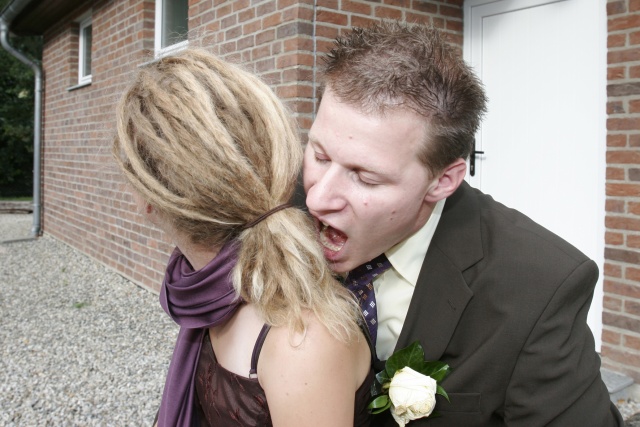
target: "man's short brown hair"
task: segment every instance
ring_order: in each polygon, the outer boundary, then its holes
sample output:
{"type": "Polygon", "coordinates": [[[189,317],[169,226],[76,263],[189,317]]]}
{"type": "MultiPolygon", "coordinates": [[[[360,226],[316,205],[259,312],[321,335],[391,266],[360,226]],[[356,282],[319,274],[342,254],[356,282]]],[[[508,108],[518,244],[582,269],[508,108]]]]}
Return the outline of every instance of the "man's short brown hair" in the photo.
{"type": "Polygon", "coordinates": [[[456,49],[447,43],[439,31],[431,27],[393,22],[385,22],[366,28],[354,28],[348,33],[337,38],[336,45],[325,59],[323,82],[340,101],[358,107],[365,113],[382,114],[389,109],[409,108],[425,118],[425,127],[428,131],[423,150],[419,154],[421,160],[434,176],[458,158],[468,158],[472,150],[474,137],[486,108],[486,98],[482,85],[471,69],[463,60],[456,49]]]}

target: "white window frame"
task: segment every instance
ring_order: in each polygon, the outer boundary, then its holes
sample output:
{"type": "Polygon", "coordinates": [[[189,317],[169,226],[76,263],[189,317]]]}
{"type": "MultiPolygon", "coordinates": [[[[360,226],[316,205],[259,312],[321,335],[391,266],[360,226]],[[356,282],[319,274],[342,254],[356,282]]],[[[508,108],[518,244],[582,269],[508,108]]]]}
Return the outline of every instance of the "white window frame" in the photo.
{"type": "Polygon", "coordinates": [[[91,54],[92,44],[92,38],[88,41],[85,36],[84,31],[87,27],[92,26],[92,18],[91,15],[83,19],[79,23],[78,67],[78,84],[83,85],[92,83],[92,76],[91,69],[87,75],[85,68],[84,69],[87,48],[89,49],[89,53],[91,54]],[[87,42],[89,42],[89,46],[87,46],[87,42]]]}
{"type": "Polygon", "coordinates": [[[165,3],[172,0],[156,0],[155,19],[155,33],[154,48],[156,57],[161,57],[175,51],[183,49],[188,46],[188,39],[174,44],[163,47],[162,42],[164,22],[163,21],[163,12],[165,3]]]}

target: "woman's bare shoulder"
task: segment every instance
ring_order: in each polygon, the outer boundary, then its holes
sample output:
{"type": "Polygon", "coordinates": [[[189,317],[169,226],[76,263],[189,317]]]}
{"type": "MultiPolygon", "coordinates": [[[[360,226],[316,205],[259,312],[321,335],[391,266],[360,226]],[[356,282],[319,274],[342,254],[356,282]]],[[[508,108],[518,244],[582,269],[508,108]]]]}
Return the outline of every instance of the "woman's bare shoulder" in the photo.
{"type": "Polygon", "coordinates": [[[302,425],[331,425],[336,426],[353,425],[354,395],[369,371],[370,355],[367,343],[363,336],[349,342],[345,342],[333,336],[325,326],[312,314],[305,315],[306,329],[302,332],[292,332],[288,327],[275,327],[271,329],[263,347],[258,366],[258,378],[265,392],[275,426],[302,425]],[[333,408],[328,414],[326,408],[333,408]]]}

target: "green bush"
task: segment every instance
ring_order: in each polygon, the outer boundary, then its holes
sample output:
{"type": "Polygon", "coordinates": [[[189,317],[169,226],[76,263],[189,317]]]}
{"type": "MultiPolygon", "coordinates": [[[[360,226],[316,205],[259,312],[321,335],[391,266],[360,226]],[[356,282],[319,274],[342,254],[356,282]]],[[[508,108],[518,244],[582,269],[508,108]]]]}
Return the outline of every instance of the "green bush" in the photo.
{"type": "MultiPolygon", "coordinates": [[[[33,135],[34,113],[34,92],[35,84],[33,71],[6,51],[0,47],[0,197],[14,197],[31,195],[33,186],[33,135]]],[[[33,58],[41,58],[41,37],[14,37],[9,41],[18,50],[33,58]]]]}

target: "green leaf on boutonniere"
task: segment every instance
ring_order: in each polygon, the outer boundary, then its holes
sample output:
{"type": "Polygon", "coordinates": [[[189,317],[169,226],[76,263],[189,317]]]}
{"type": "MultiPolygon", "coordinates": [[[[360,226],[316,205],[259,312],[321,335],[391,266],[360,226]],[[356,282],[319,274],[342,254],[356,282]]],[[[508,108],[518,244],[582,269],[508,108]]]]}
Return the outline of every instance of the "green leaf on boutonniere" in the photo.
{"type": "Polygon", "coordinates": [[[397,370],[401,369],[407,366],[419,366],[424,363],[424,351],[419,341],[415,341],[410,345],[400,350],[390,356],[385,365],[385,368],[388,378],[393,378],[397,370]]]}
{"type": "Polygon", "coordinates": [[[422,374],[427,375],[439,382],[443,380],[450,372],[450,368],[446,363],[438,361],[422,361],[420,365],[417,365],[417,370],[415,367],[414,369],[422,374]]]}
{"type": "Polygon", "coordinates": [[[384,394],[379,396],[372,401],[368,406],[372,414],[377,414],[382,412],[386,410],[391,406],[391,402],[388,395],[384,394]]]}
{"type": "Polygon", "coordinates": [[[391,379],[387,374],[386,370],[382,370],[376,374],[375,378],[376,378],[372,386],[372,395],[375,396],[381,393],[386,391],[385,387],[388,387],[389,383],[390,383],[391,379]]]}
{"type": "Polygon", "coordinates": [[[437,389],[436,394],[438,394],[442,396],[449,402],[450,402],[450,400],[447,393],[446,392],[440,385],[437,385],[437,389]]]}

